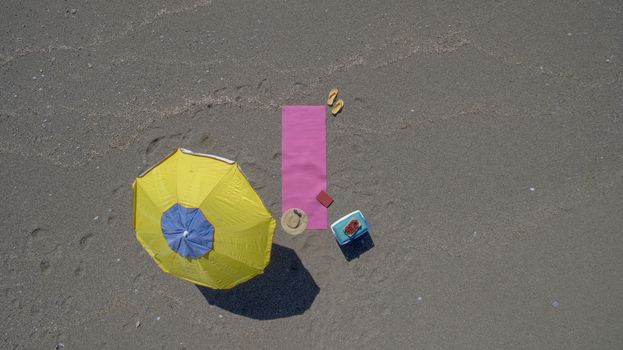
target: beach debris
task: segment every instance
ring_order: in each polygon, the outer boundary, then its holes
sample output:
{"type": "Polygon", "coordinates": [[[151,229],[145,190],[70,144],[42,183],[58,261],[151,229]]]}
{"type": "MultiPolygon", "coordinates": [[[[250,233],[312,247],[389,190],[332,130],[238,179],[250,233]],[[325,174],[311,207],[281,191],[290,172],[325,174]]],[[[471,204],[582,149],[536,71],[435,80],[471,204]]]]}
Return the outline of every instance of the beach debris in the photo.
{"type": "Polygon", "coordinates": [[[138,328],[140,327],[141,323],[140,321],[137,321],[135,327],[138,328]]]}
{"type": "Polygon", "coordinates": [[[339,99],[335,104],[331,111],[334,116],[341,112],[344,106],[344,101],[341,99],[339,99]]]}
{"type": "Polygon", "coordinates": [[[327,105],[329,106],[333,106],[334,103],[338,93],[338,89],[334,88],[332,89],[331,89],[328,96],[327,105]]]}
{"type": "Polygon", "coordinates": [[[97,221],[99,218],[99,216],[96,216],[92,219],[95,221],[97,221]]]}
{"type": "Polygon", "coordinates": [[[560,308],[560,304],[559,302],[555,300],[552,304],[552,308],[553,307],[557,309],[560,308]]]}
{"type": "Polygon", "coordinates": [[[422,301],[422,297],[420,296],[418,296],[417,299],[418,302],[421,302],[422,301]]]}
{"type": "Polygon", "coordinates": [[[333,198],[324,191],[320,191],[316,198],[323,206],[328,208],[333,202],[334,201],[333,198]]]}
{"type": "Polygon", "coordinates": [[[217,316],[222,319],[224,317],[222,316],[224,315],[220,314],[217,316]]]}
{"type": "Polygon", "coordinates": [[[530,187],[529,189],[532,193],[533,191],[534,193],[535,189],[534,187],[530,187]]]}
{"type": "Polygon", "coordinates": [[[60,342],[55,346],[55,350],[57,350],[64,349],[65,345],[64,347],[64,343],[60,342]]]}
{"type": "Polygon", "coordinates": [[[87,65],[89,69],[92,69],[93,68],[93,64],[89,63],[87,65]]]}
{"type": "Polygon", "coordinates": [[[69,14],[75,15],[78,11],[78,9],[74,8],[72,8],[69,12],[71,13],[69,14]]]}
{"type": "Polygon", "coordinates": [[[157,316],[156,319],[158,321],[162,318],[159,316],[157,316]]]}

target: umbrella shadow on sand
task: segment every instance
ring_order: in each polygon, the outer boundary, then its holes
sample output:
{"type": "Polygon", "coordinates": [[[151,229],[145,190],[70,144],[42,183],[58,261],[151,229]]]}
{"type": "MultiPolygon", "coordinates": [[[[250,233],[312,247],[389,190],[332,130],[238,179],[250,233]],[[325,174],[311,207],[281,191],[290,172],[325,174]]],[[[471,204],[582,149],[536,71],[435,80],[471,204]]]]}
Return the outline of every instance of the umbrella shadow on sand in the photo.
{"type": "Polygon", "coordinates": [[[296,253],[291,249],[274,244],[272,248],[271,259],[263,274],[256,277],[229,290],[214,290],[201,286],[197,286],[209,304],[217,306],[233,313],[254,319],[263,320],[282,318],[302,314],[309,309],[320,290],[309,272],[303,265],[296,253]]]}

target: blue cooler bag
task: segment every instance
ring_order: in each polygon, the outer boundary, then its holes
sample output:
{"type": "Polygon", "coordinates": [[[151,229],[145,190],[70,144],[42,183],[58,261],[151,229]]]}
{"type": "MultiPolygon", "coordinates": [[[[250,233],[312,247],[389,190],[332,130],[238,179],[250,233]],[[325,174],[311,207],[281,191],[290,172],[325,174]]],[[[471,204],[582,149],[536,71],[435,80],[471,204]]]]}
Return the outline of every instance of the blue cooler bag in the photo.
{"type": "Polygon", "coordinates": [[[361,211],[357,210],[339,219],[330,226],[331,230],[339,245],[343,245],[349,243],[354,240],[358,238],[364,234],[368,232],[368,224],[366,220],[361,211]],[[360,226],[355,232],[352,236],[346,235],[345,229],[349,222],[354,219],[355,219],[359,222],[360,226]]]}

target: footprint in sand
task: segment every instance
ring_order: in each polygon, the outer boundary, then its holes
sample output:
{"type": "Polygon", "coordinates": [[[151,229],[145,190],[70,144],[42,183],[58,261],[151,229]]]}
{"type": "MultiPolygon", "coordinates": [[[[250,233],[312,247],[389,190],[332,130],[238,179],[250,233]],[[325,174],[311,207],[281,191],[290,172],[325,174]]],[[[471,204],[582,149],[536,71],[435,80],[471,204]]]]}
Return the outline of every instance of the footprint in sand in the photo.
{"type": "Polygon", "coordinates": [[[78,278],[83,278],[85,276],[85,272],[81,265],[79,265],[74,271],[74,276],[76,276],[78,278]]]}
{"type": "Polygon", "coordinates": [[[48,231],[46,228],[41,227],[37,227],[30,231],[30,237],[33,239],[38,239],[48,231]]]}
{"type": "Polygon", "coordinates": [[[29,232],[27,236],[26,243],[24,246],[24,249],[31,250],[35,251],[41,254],[45,257],[55,256],[59,254],[60,246],[57,240],[53,239],[55,238],[52,233],[47,227],[41,226],[37,226],[29,232]]]}
{"type": "Polygon", "coordinates": [[[92,233],[90,233],[83,235],[79,240],[79,245],[80,249],[84,249],[88,246],[89,242],[89,241],[93,235],[92,233]]]}
{"type": "Polygon", "coordinates": [[[257,84],[256,89],[258,92],[263,93],[269,93],[269,84],[267,79],[265,78],[264,78],[257,84]]]}
{"type": "Polygon", "coordinates": [[[280,152],[282,151],[278,151],[274,153],[272,157],[272,160],[279,161],[281,160],[282,153],[280,152]]]}
{"type": "Polygon", "coordinates": [[[165,138],[165,136],[158,136],[156,137],[151,139],[151,141],[150,141],[145,149],[144,154],[145,156],[149,156],[160,146],[162,142],[165,138]]]}
{"type": "Polygon", "coordinates": [[[40,262],[39,266],[42,273],[47,275],[48,274],[50,273],[51,269],[51,265],[49,260],[45,259],[40,262]]]}
{"type": "Polygon", "coordinates": [[[359,97],[355,97],[354,100],[353,106],[351,107],[355,107],[352,109],[365,109],[366,105],[365,106],[365,101],[364,99],[359,97]]]}
{"type": "Polygon", "coordinates": [[[120,185],[119,185],[112,190],[112,194],[113,198],[118,198],[122,195],[123,191],[128,189],[128,185],[126,184],[122,184],[120,185]]]}
{"type": "Polygon", "coordinates": [[[202,151],[206,152],[210,149],[214,147],[215,141],[210,135],[208,131],[192,131],[188,138],[189,138],[190,142],[188,143],[193,147],[198,149],[196,150],[200,152],[202,151]]]}

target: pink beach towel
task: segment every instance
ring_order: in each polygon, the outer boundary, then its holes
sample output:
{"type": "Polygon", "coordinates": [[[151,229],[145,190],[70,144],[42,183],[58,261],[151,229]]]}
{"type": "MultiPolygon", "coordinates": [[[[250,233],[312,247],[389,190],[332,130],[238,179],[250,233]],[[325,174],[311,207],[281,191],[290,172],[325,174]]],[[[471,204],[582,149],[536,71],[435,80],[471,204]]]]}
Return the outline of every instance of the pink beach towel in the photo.
{"type": "Polygon", "coordinates": [[[297,106],[293,105],[282,106],[282,213],[291,208],[300,208],[308,215],[307,229],[318,230],[327,228],[327,209],[315,198],[320,191],[326,191],[326,110],[324,105],[297,106]]]}

